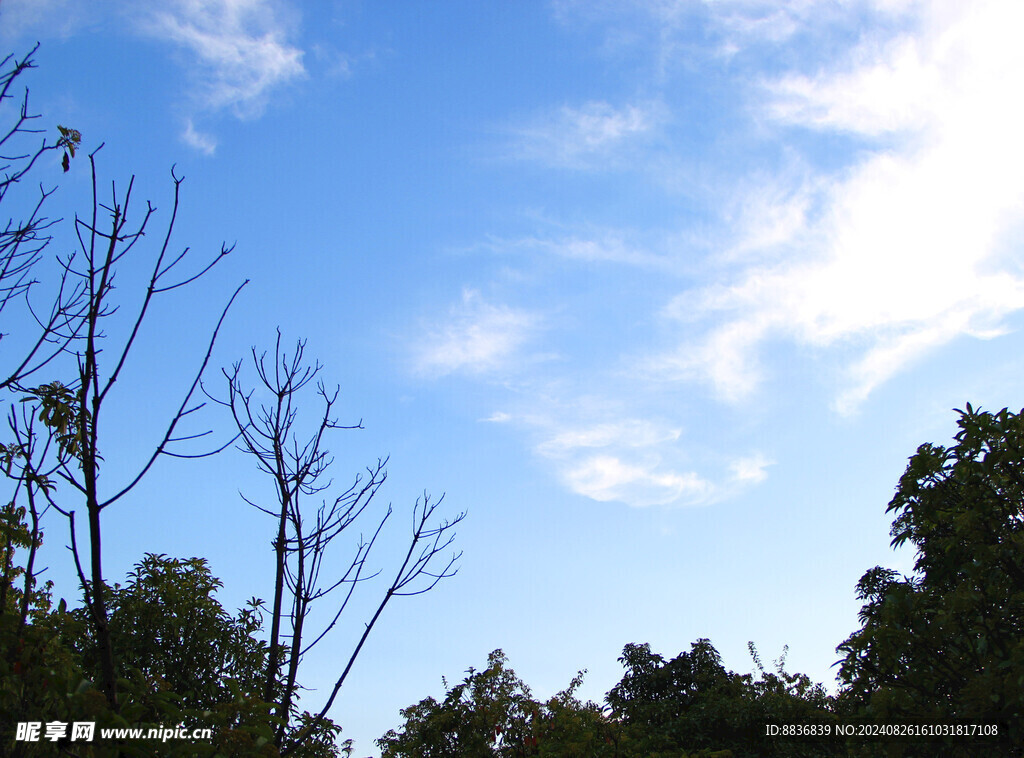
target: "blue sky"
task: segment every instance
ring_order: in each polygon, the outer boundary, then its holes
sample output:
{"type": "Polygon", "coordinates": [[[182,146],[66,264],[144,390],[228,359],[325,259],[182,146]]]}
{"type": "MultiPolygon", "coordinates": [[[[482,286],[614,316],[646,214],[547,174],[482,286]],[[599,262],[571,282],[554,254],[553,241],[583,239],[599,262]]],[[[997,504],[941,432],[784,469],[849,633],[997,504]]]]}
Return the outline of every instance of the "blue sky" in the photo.
{"type": "MultiPolygon", "coordinates": [[[[324,379],[342,386],[342,419],[363,420],[365,431],[339,433],[333,445],[339,482],[389,453],[391,477],[381,496],[399,509],[393,537],[375,556],[385,572],[407,526],[403,512],[425,488],[469,515],[459,532],[461,572],[432,593],[390,607],[333,711],[362,757],[376,752],[371,740],[399,723],[398,709],[433,693],[499,646],[540,697],[555,693],[580,667],[589,669],[583,693],[599,701],[622,673],[615,659],[626,642],[647,642],[669,656],[708,636],[733,670],[751,670],[747,639],[771,659],[789,644],[789,667],[831,684],[836,646],[857,627],[854,583],[877,563],[909,572],[913,556],[890,551],[885,505],[917,444],[947,441],[955,430],[953,407],[1019,408],[1024,287],[1019,240],[1024,211],[1021,92],[1024,54],[1014,40],[1024,12],[1015,2],[684,0],[399,3],[177,0],[160,4],[3,0],[0,33],[11,52],[43,42],[29,83],[34,111],[82,132],[86,150],[104,142],[99,170],[168,210],[171,164],[186,178],[176,240],[200,253],[236,242],[236,252],[200,284],[156,310],[111,415],[107,476],[127,475],[201,355],[205,336],[235,285],[251,279],[219,338],[216,367],[272,346],[275,326],[325,364],[324,379]]],[[[270,492],[247,460],[229,453],[212,461],[168,463],[107,514],[107,574],[118,579],[145,552],[206,556],[225,583],[225,605],[269,594],[271,526],[238,498],[270,492]]],[[[374,597],[370,585],[345,628],[308,663],[302,681],[323,693],[374,597]]],[[[80,160],[66,177],[50,165],[37,178],[60,186],[50,213],[70,217],[86,198],[88,172],[80,160]]],[[[56,524],[48,538],[53,578],[71,576],[56,524]]],[[[226,435],[228,420],[212,408],[200,422],[226,435]]]]}

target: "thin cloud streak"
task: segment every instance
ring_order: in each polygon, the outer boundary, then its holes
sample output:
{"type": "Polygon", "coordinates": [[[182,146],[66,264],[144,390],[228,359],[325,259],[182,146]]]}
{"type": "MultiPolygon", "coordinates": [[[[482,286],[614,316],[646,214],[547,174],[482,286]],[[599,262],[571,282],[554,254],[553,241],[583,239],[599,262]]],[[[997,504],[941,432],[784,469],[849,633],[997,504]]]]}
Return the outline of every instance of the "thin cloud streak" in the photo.
{"type": "Polygon", "coordinates": [[[664,118],[664,109],[657,103],[630,105],[617,108],[604,101],[592,101],[579,106],[565,105],[555,111],[513,129],[514,139],[510,150],[512,157],[564,168],[582,169],[606,166],[605,159],[618,156],[634,142],[653,132],[664,118]]]}
{"type": "Polygon", "coordinates": [[[767,479],[767,468],[775,463],[760,453],[755,453],[753,455],[735,460],[730,465],[733,481],[740,484],[760,484],[767,479]]]}
{"type": "Polygon", "coordinates": [[[512,255],[526,253],[534,253],[587,263],[607,263],[661,270],[677,269],[678,264],[667,256],[649,251],[642,246],[629,243],[621,232],[614,230],[601,230],[583,229],[579,233],[562,236],[528,236],[507,239],[494,236],[470,249],[482,249],[501,255],[512,255]]]}
{"type": "Polygon", "coordinates": [[[644,420],[630,419],[615,423],[604,423],[581,428],[574,428],[560,431],[537,447],[537,452],[548,457],[556,457],[583,448],[602,448],[614,445],[619,447],[634,448],[652,447],[662,443],[675,442],[680,438],[682,429],[667,427],[644,420]]]}
{"type": "Polygon", "coordinates": [[[112,0],[98,0],[87,5],[83,3],[69,0],[3,0],[0,4],[0,39],[11,40],[27,37],[33,37],[37,40],[55,37],[60,38],[67,38],[78,32],[84,27],[98,24],[114,4],[112,0]]]}
{"type": "Polygon", "coordinates": [[[440,323],[430,326],[419,338],[414,357],[415,367],[418,373],[435,378],[453,373],[490,374],[510,368],[513,360],[530,337],[540,327],[540,317],[533,313],[503,305],[493,305],[485,301],[477,290],[465,289],[459,304],[451,308],[447,317],[440,323]]]}

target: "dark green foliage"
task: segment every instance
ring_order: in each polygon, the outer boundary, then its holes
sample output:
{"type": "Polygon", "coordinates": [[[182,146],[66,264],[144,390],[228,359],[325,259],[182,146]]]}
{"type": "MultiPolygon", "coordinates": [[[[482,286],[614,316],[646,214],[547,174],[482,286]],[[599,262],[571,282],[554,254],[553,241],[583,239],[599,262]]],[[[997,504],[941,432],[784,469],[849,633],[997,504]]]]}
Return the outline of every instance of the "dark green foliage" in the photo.
{"type": "MultiPolygon", "coordinates": [[[[667,661],[661,655],[651,652],[649,645],[628,644],[619,660],[627,670],[621,681],[608,693],[607,700],[612,710],[612,718],[622,724],[629,755],[678,755],[680,750],[714,751],[727,749],[734,758],[748,756],[812,756],[837,754],[835,741],[791,740],[765,737],[765,724],[835,724],[831,700],[820,685],[813,684],[805,674],[787,674],[779,663],[778,674],[762,671],[759,679],[726,671],[718,652],[707,638],[691,644],[691,649],[667,661]]],[[[751,650],[759,667],[760,662],[751,644],[751,650]]]]}
{"type": "MultiPolygon", "coordinates": [[[[856,590],[864,604],[859,617],[863,625],[837,649],[843,656],[840,674],[846,686],[845,699],[864,718],[878,722],[902,722],[999,724],[1007,747],[1024,743],[1024,562],[1024,416],[1003,410],[995,414],[976,411],[969,404],[960,414],[954,445],[949,448],[925,443],[912,458],[887,509],[894,514],[893,546],[912,545],[918,551],[914,574],[906,578],[879,566],[864,574],[856,590]]],[[[995,741],[986,738],[979,748],[954,739],[946,748],[997,755],[995,741]]],[[[1019,748],[1006,747],[1009,754],[1020,755],[1019,748]]]]}
{"type": "Polygon", "coordinates": [[[568,687],[546,702],[536,713],[534,744],[538,749],[536,755],[553,757],[562,756],[618,756],[621,739],[620,729],[609,718],[599,705],[589,701],[583,704],[574,694],[583,681],[583,671],[573,678],[568,687]]]}
{"type": "Polygon", "coordinates": [[[702,719],[695,719],[698,710],[704,715],[704,701],[711,692],[734,688],[717,652],[704,638],[692,644],[690,653],[682,653],[667,663],[661,655],[652,652],[648,644],[627,644],[619,661],[627,669],[622,679],[608,694],[607,699],[614,718],[624,724],[632,745],[642,753],[662,752],[683,747],[684,743],[704,747],[713,734],[695,734],[693,730],[721,729],[722,723],[699,723],[702,719]]]}
{"type": "Polygon", "coordinates": [[[42,535],[31,531],[24,522],[25,510],[9,504],[0,509],[0,558],[2,565],[0,576],[0,701],[0,723],[5,731],[0,736],[0,756],[33,754],[12,745],[14,724],[19,721],[38,720],[40,714],[63,714],[68,712],[67,695],[81,680],[73,655],[54,628],[45,622],[52,616],[64,616],[63,600],[56,611],[51,609],[50,584],[37,590],[35,580],[17,560],[19,552],[41,543],[42,535]],[[25,603],[26,577],[28,597],[25,603]]]}
{"type": "Polygon", "coordinates": [[[595,703],[581,703],[573,694],[582,681],[582,672],[571,682],[569,687],[545,703],[535,700],[527,687],[507,665],[507,658],[500,649],[489,654],[487,668],[479,672],[470,667],[466,679],[449,689],[442,703],[430,697],[400,712],[406,720],[399,732],[391,730],[377,741],[384,758],[517,758],[521,756],[615,756],[615,729],[595,703]]]}
{"type": "Polygon", "coordinates": [[[469,670],[466,680],[448,690],[442,703],[429,697],[401,712],[405,722],[399,731],[390,731],[378,741],[384,758],[517,758],[521,756],[579,756],[583,758],[739,758],[743,756],[813,756],[842,755],[841,742],[829,741],[765,739],[765,723],[834,723],[830,699],[821,687],[800,674],[765,674],[758,680],[728,672],[711,642],[702,638],[670,662],[651,651],[649,645],[627,645],[620,660],[627,669],[623,679],[607,696],[608,709],[578,700],[573,694],[583,681],[581,672],[564,691],[544,703],[533,698],[528,687],[507,666],[507,660],[500,650],[493,652],[484,671],[469,670]]]}
{"type": "MultiPolygon", "coordinates": [[[[267,647],[256,635],[261,623],[255,602],[236,616],[227,615],[214,595],[221,585],[201,559],[180,560],[150,554],[134,568],[128,586],[109,588],[113,638],[120,666],[126,675],[117,682],[123,695],[118,712],[111,709],[103,693],[94,686],[97,666],[84,610],[67,611],[63,600],[52,609],[49,586],[31,591],[27,617],[21,615],[25,567],[15,560],[33,539],[41,541],[25,524],[23,510],[8,506],[0,511],[0,556],[4,556],[0,590],[0,711],[3,731],[0,756],[57,756],[61,744],[13,742],[13,726],[20,721],[94,721],[97,728],[154,727],[183,724],[214,729],[210,742],[172,741],[158,746],[146,741],[100,741],[76,746],[76,755],[102,757],[123,755],[275,757],[280,753],[273,743],[275,722],[271,705],[250,694],[258,687],[267,647]]],[[[349,752],[349,743],[338,743],[340,728],[327,718],[312,730],[310,737],[290,754],[303,758],[331,758],[349,752]]],[[[306,725],[308,715],[298,715],[296,728],[306,725]]]]}
{"type": "MultiPolygon", "coordinates": [[[[223,583],[212,575],[204,558],[176,559],[148,553],[129,575],[130,583],[110,589],[111,635],[119,667],[130,674],[128,683],[135,710],[133,723],[187,723],[208,724],[217,727],[216,745],[234,755],[278,755],[273,743],[277,717],[272,713],[274,706],[261,700],[262,679],[267,657],[267,644],[257,636],[262,630],[261,602],[255,599],[235,616],[228,615],[214,595],[223,583]],[[169,718],[180,711],[182,719],[169,718]]],[[[292,754],[304,758],[329,758],[348,752],[348,743],[337,744],[341,729],[329,719],[322,719],[292,754]]],[[[296,712],[295,731],[306,726],[310,716],[296,712]]],[[[87,629],[85,611],[76,611],[80,630],[87,629]]],[[[83,659],[95,663],[88,653],[88,637],[83,637],[83,659]]]]}
{"type": "MultiPolygon", "coordinates": [[[[233,698],[235,691],[250,696],[258,692],[266,655],[266,645],[254,636],[262,629],[258,600],[235,616],[228,615],[214,595],[222,584],[210,571],[204,558],[176,559],[148,553],[129,575],[130,582],[125,586],[116,585],[109,590],[110,627],[115,656],[122,670],[137,669],[159,690],[169,690],[177,693],[186,707],[206,710],[233,698]]],[[[74,612],[78,633],[77,644],[84,660],[92,661],[85,609],[74,612]]]]}

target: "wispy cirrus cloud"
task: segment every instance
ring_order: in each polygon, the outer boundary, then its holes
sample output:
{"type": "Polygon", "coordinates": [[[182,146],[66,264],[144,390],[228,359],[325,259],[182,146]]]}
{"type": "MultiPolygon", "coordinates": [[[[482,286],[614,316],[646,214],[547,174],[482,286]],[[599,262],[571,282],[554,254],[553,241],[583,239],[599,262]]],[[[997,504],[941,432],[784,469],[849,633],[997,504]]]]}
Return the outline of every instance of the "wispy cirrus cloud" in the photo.
{"type": "MultiPolygon", "coordinates": [[[[723,500],[764,481],[770,462],[763,454],[757,453],[715,464],[707,461],[695,466],[681,427],[661,419],[638,417],[622,413],[606,415],[602,421],[586,420],[593,415],[584,411],[581,420],[574,422],[564,420],[557,409],[550,409],[550,415],[528,414],[522,417],[502,413],[502,421],[520,422],[539,433],[540,439],[533,451],[553,466],[560,481],[571,492],[598,502],[619,502],[638,508],[655,506],[682,507],[706,505],[723,500]]],[[[572,402],[560,409],[564,414],[572,402]]]]}
{"type": "Polygon", "coordinates": [[[510,149],[511,156],[518,159],[535,161],[560,167],[580,169],[607,165],[607,159],[621,158],[634,142],[653,132],[666,115],[659,103],[634,104],[616,107],[604,101],[591,101],[579,106],[565,105],[512,129],[513,137],[510,149]]]}
{"type": "MultiPolygon", "coordinates": [[[[604,51],[614,57],[637,54],[652,63],[654,76],[664,83],[673,73],[691,67],[696,59],[731,58],[739,53],[790,43],[793,38],[810,29],[818,31],[834,26],[848,28],[850,16],[864,11],[896,17],[919,0],[850,0],[841,4],[830,0],[629,0],[553,0],[553,12],[556,19],[571,28],[600,28],[604,34],[604,51]]],[[[808,53],[789,45],[788,56],[808,53]]],[[[812,52],[812,58],[833,52],[828,49],[812,52]]]]}
{"type": "Polygon", "coordinates": [[[465,289],[460,302],[449,309],[447,316],[436,323],[425,328],[424,333],[418,336],[414,354],[414,364],[417,371],[424,375],[436,377],[454,373],[487,374],[509,368],[513,359],[519,355],[521,349],[541,325],[541,317],[528,311],[486,302],[477,290],[465,289]]]}
{"type": "Polygon", "coordinates": [[[510,238],[492,236],[469,249],[477,250],[482,249],[501,255],[536,254],[556,257],[583,263],[611,263],[653,269],[664,269],[673,267],[673,261],[664,254],[649,250],[646,246],[629,241],[624,233],[617,230],[589,228],[570,233],[545,235],[541,234],[510,238]]]}
{"type": "Polygon", "coordinates": [[[23,37],[33,37],[37,40],[47,37],[67,38],[84,27],[95,24],[106,14],[114,4],[113,0],[98,0],[87,7],[82,3],[69,0],[3,0],[0,4],[0,39],[7,40],[23,37]]]}
{"type": "Polygon", "coordinates": [[[733,482],[739,484],[759,484],[767,479],[767,468],[775,463],[760,453],[754,453],[752,455],[734,460],[729,466],[733,482]]]}
{"type": "Polygon", "coordinates": [[[182,139],[186,144],[207,155],[211,155],[215,152],[217,145],[216,139],[211,135],[197,131],[191,118],[186,119],[185,129],[182,135],[182,139]]]}
{"type": "Polygon", "coordinates": [[[198,96],[203,106],[212,109],[230,108],[238,117],[254,117],[262,113],[273,89],[304,75],[303,51],[288,42],[288,34],[294,25],[287,7],[273,0],[173,0],[152,11],[143,23],[144,30],[153,36],[181,46],[192,55],[196,67],[198,96]]]}
{"type": "MultiPolygon", "coordinates": [[[[174,44],[187,54],[186,65],[191,74],[192,102],[199,112],[213,113],[227,109],[238,118],[254,118],[261,115],[275,92],[305,75],[302,50],[289,41],[297,26],[292,10],[278,0],[173,0],[147,10],[140,20],[139,27],[146,35],[174,44]]],[[[186,118],[182,141],[209,155],[216,147],[216,138],[196,130],[194,114],[186,118]]]]}
{"type": "Polygon", "coordinates": [[[985,338],[1001,334],[1006,316],[1024,307],[1024,273],[1016,263],[1009,231],[1024,220],[1024,152],[1019,139],[1024,113],[1013,94],[1024,85],[1024,56],[1010,30],[1024,20],[1024,10],[997,2],[921,4],[916,29],[884,39],[867,38],[832,69],[806,76],[791,74],[768,82],[764,114],[789,134],[841,134],[872,141],[856,161],[840,172],[810,172],[776,208],[780,222],[771,243],[784,246],[785,255],[744,267],[728,279],[683,293],[665,311],[665,315],[688,323],[707,318],[705,334],[655,358],[651,365],[664,376],[709,381],[723,398],[736,401],[750,395],[763,376],[759,356],[767,339],[785,339],[831,353],[847,365],[835,405],[842,413],[854,410],[871,392],[912,362],[961,335],[985,338]]]}
{"type": "Polygon", "coordinates": [[[706,502],[714,491],[713,485],[695,472],[667,462],[665,454],[680,438],[681,429],[662,422],[636,418],[622,418],[597,423],[567,425],[544,421],[545,437],[534,450],[554,464],[564,485],[577,494],[600,502],[617,501],[636,507],[675,504],[694,504],[706,502]]]}
{"type": "Polygon", "coordinates": [[[293,41],[298,31],[298,12],[285,0],[169,0],[157,3],[136,3],[125,0],[98,0],[88,4],[59,0],[4,0],[0,5],[0,32],[5,38],[26,35],[67,37],[85,27],[125,22],[132,33],[169,43],[183,53],[182,62],[189,75],[190,112],[183,118],[182,141],[207,155],[215,151],[216,139],[195,125],[201,115],[211,115],[226,110],[241,119],[261,116],[276,91],[305,76],[304,53],[293,41]]]}
{"type": "Polygon", "coordinates": [[[558,457],[582,449],[607,448],[611,446],[636,449],[653,447],[663,443],[678,441],[682,429],[637,419],[627,419],[622,421],[608,422],[558,431],[539,445],[536,450],[543,455],[550,457],[558,457]]]}

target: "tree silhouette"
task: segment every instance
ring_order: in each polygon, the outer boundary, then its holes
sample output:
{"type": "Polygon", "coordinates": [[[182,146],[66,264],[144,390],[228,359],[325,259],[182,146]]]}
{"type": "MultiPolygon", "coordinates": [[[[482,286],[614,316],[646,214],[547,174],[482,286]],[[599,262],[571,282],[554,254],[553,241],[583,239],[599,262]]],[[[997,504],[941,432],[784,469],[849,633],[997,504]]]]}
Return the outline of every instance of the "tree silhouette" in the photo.
{"type": "Polygon", "coordinates": [[[275,576],[270,613],[269,651],[263,686],[263,699],[277,704],[277,745],[285,755],[303,743],[325,717],[386,605],[395,597],[422,594],[456,573],[455,564],[459,556],[441,557],[454,540],[456,526],[466,513],[438,522],[434,517],[442,499],[435,502],[426,494],[412,508],[413,526],[407,553],[341,671],[330,694],[316,715],[297,710],[298,674],[302,658],[336,626],[358,585],[380,573],[367,574],[367,558],[393,512],[391,504],[377,511],[369,539],[357,538],[345,570],[325,581],[321,572],[334,540],[351,531],[372,505],[376,494],[385,481],[387,458],[379,459],[339,494],[331,495],[332,481],[327,474],[334,460],[326,446],[329,432],[361,428],[361,424],[343,425],[333,415],[340,388],[329,390],[319,378],[321,364],[305,362],[305,342],[299,341],[290,355],[284,350],[278,330],[273,357],[251,350],[251,363],[259,384],[273,400],[261,405],[253,401],[255,390],[245,387],[241,361],[225,372],[227,395],[218,402],[229,408],[239,433],[239,448],[254,457],[260,470],[271,479],[273,497],[268,505],[243,494],[245,501],[274,520],[273,545],[275,576]],[[312,605],[337,591],[341,594],[329,622],[314,633],[306,627],[312,605]],[[304,437],[298,412],[307,393],[316,398],[321,409],[304,437]]]}

